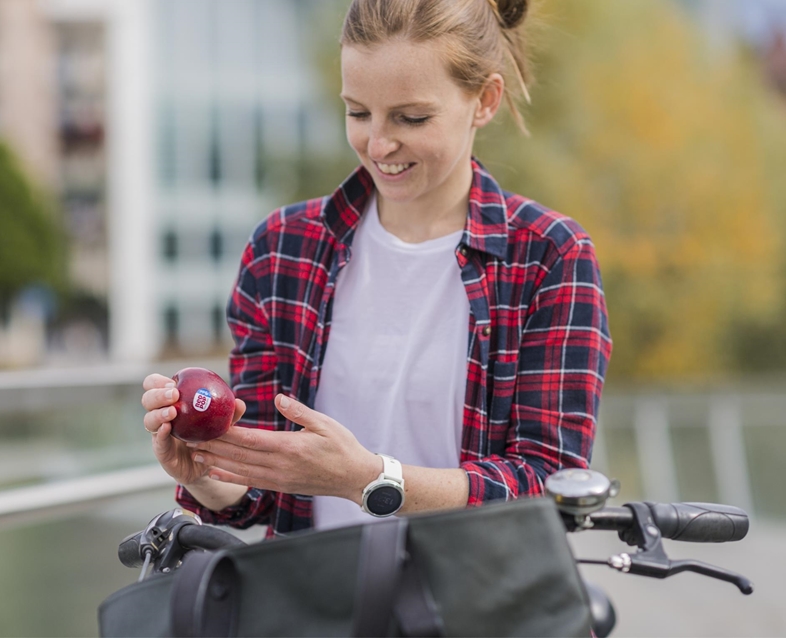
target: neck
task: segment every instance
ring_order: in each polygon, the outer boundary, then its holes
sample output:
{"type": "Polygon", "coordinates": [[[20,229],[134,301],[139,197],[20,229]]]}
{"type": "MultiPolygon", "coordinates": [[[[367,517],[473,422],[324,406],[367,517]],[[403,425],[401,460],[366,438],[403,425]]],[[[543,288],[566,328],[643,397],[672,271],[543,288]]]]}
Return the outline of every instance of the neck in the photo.
{"type": "Polygon", "coordinates": [[[462,169],[452,176],[439,188],[415,200],[404,202],[398,202],[384,199],[379,194],[377,203],[380,222],[386,230],[403,241],[410,243],[419,243],[444,236],[464,229],[468,210],[469,193],[473,177],[471,162],[467,161],[462,169]]]}

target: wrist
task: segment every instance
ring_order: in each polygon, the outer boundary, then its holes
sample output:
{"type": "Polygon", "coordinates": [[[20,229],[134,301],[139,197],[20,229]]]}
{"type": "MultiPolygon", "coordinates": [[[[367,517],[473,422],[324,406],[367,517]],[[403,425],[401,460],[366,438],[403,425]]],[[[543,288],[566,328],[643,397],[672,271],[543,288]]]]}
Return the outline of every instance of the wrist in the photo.
{"type": "Polygon", "coordinates": [[[352,481],[352,486],[347,498],[360,506],[362,503],[362,494],[367,485],[378,478],[383,469],[384,465],[381,456],[368,451],[358,470],[356,480],[352,481]]]}
{"type": "Polygon", "coordinates": [[[248,491],[248,487],[243,485],[221,482],[206,477],[202,477],[186,484],[181,484],[199,503],[208,509],[216,512],[239,504],[245,496],[248,491]]]}
{"type": "Polygon", "coordinates": [[[212,483],[216,483],[206,475],[203,476],[195,479],[187,483],[180,483],[184,488],[190,492],[194,490],[200,491],[210,487],[212,483]]]}

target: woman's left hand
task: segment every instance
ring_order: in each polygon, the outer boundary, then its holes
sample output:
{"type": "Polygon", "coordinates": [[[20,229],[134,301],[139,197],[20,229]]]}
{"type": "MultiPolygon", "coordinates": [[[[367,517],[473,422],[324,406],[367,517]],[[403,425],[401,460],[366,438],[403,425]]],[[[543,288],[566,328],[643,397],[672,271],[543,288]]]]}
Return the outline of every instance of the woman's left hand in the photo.
{"type": "Polygon", "coordinates": [[[234,426],[222,437],[203,443],[190,444],[193,459],[210,467],[209,476],[214,479],[262,489],[294,494],[339,496],[360,503],[363,488],[378,476],[382,469],[382,461],[377,455],[364,448],[350,431],[332,418],[311,409],[297,401],[280,394],[275,398],[276,408],[288,419],[304,428],[295,432],[270,431],[234,426]]]}

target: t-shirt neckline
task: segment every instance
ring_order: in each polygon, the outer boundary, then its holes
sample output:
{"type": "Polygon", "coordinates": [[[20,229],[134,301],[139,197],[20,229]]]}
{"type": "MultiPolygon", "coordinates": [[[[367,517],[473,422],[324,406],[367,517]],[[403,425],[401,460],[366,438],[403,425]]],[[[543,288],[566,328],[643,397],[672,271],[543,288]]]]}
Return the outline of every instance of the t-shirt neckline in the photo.
{"type": "Polygon", "coordinates": [[[377,241],[392,248],[413,252],[432,252],[448,249],[455,249],[463,234],[463,229],[443,236],[416,243],[405,242],[384,228],[379,218],[376,191],[370,197],[365,216],[369,234],[377,241]]]}

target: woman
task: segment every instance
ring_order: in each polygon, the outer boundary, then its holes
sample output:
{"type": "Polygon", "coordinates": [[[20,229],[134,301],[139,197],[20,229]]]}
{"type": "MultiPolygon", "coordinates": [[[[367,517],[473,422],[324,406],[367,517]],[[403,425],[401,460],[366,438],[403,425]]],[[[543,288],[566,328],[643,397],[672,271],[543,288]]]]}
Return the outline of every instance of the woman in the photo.
{"type": "Polygon", "coordinates": [[[169,435],[177,393],[170,379],[154,374],[144,381],[145,428],[154,433],[153,449],[161,465],[179,482],[178,501],[210,522],[244,527],[267,523],[269,536],[315,527],[323,529],[396,514],[480,505],[488,501],[541,494],[544,477],[564,467],[588,466],[600,394],[611,347],[600,277],[591,240],[575,222],[521,196],[504,192],[471,154],[475,133],[491,121],[505,98],[518,117],[510,86],[526,91],[527,72],[517,33],[526,16],[526,0],[353,0],[341,35],[342,96],[347,108],[347,138],[362,164],[331,196],[278,209],[257,227],[244,253],[237,283],[228,305],[228,321],[236,344],[229,359],[239,426],[215,441],[187,446],[169,435]]]}

